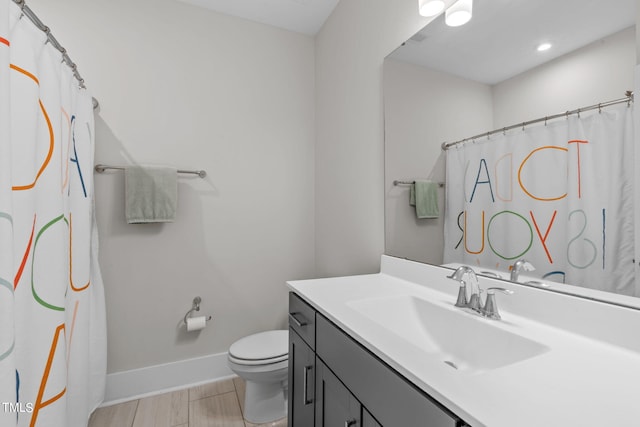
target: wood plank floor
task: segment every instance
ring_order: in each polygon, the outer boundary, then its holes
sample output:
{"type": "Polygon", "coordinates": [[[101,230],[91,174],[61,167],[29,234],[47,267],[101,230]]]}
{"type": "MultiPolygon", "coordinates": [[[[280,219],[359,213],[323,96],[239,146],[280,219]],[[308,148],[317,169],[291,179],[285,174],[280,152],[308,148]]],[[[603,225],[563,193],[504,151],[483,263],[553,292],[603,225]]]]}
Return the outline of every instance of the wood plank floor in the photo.
{"type": "Polygon", "coordinates": [[[192,388],[140,399],[97,409],[92,415],[88,427],[287,427],[287,418],[270,423],[257,425],[244,420],[242,414],[244,402],[244,379],[235,378],[198,386],[192,388]]]}

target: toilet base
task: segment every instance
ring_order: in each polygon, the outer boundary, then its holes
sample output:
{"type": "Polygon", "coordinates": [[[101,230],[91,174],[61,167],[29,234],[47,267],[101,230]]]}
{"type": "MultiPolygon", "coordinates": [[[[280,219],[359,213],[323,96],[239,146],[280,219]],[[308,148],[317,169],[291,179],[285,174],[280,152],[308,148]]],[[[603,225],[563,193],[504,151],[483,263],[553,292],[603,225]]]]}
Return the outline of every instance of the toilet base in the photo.
{"type": "Polygon", "coordinates": [[[282,383],[265,383],[248,380],[246,382],[244,406],[244,418],[251,423],[258,424],[267,423],[278,420],[287,416],[287,390],[283,387],[282,383]]]}

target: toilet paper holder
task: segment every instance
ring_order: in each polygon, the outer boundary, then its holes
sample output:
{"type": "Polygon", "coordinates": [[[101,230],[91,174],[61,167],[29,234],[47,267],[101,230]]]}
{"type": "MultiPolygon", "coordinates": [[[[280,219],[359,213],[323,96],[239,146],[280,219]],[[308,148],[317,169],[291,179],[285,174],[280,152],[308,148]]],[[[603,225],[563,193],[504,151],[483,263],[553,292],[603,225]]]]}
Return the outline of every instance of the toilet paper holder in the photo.
{"type": "MultiPolygon", "coordinates": [[[[184,323],[187,324],[187,319],[191,317],[191,314],[195,311],[199,311],[200,309],[200,304],[202,300],[201,297],[197,296],[193,299],[192,308],[185,314],[184,319],[184,323]]],[[[206,321],[209,321],[213,318],[210,315],[206,317],[206,321]]]]}

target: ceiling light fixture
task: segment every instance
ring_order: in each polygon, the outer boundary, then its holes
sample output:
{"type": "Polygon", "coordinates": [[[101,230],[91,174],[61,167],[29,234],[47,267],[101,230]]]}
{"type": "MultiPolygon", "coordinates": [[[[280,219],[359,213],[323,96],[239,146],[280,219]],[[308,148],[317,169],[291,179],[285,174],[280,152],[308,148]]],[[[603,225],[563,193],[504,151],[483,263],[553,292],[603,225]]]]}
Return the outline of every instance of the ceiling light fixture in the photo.
{"type": "Polygon", "coordinates": [[[419,5],[419,12],[421,16],[430,17],[435,16],[439,14],[444,10],[445,4],[443,0],[420,0],[419,5]]]}
{"type": "Polygon", "coordinates": [[[551,48],[551,43],[545,42],[546,43],[542,43],[537,47],[537,51],[542,52],[547,50],[551,48]]]}
{"type": "Polygon", "coordinates": [[[446,10],[445,15],[445,21],[446,25],[453,27],[461,26],[465,24],[471,19],[472,15],[472,0],[459,0],[446,10]]]}

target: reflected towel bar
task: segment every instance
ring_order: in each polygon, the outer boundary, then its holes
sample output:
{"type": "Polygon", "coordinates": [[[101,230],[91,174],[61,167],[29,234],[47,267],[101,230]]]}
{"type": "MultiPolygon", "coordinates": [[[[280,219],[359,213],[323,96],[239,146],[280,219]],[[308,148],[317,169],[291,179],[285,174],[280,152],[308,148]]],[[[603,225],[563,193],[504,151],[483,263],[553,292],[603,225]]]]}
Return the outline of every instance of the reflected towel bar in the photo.
{"type": "MultiPolygon", "coordinates": [[[[119,166],[110,166],[101,164],[97,164],[94,168],[96,172],[101,173],[105,172],[107,170],[125,170],[125,167],[119,166]]],[[[197,175],[201,178],[205,178],[207,174],[205,170],[177,170],[178,173],[187,174],[193,174],[197,175]]]]}
{"type": "MultiPolygon", "coordinates": [[[[414,181],[395,180],[394,179],[393,184],[394,186],[403,185],[411,185],[415,184],[415,181],[414,181]]],[[[438,183],[439,188],[442,188],[446,185],[443,183],[438,183]]]]}

